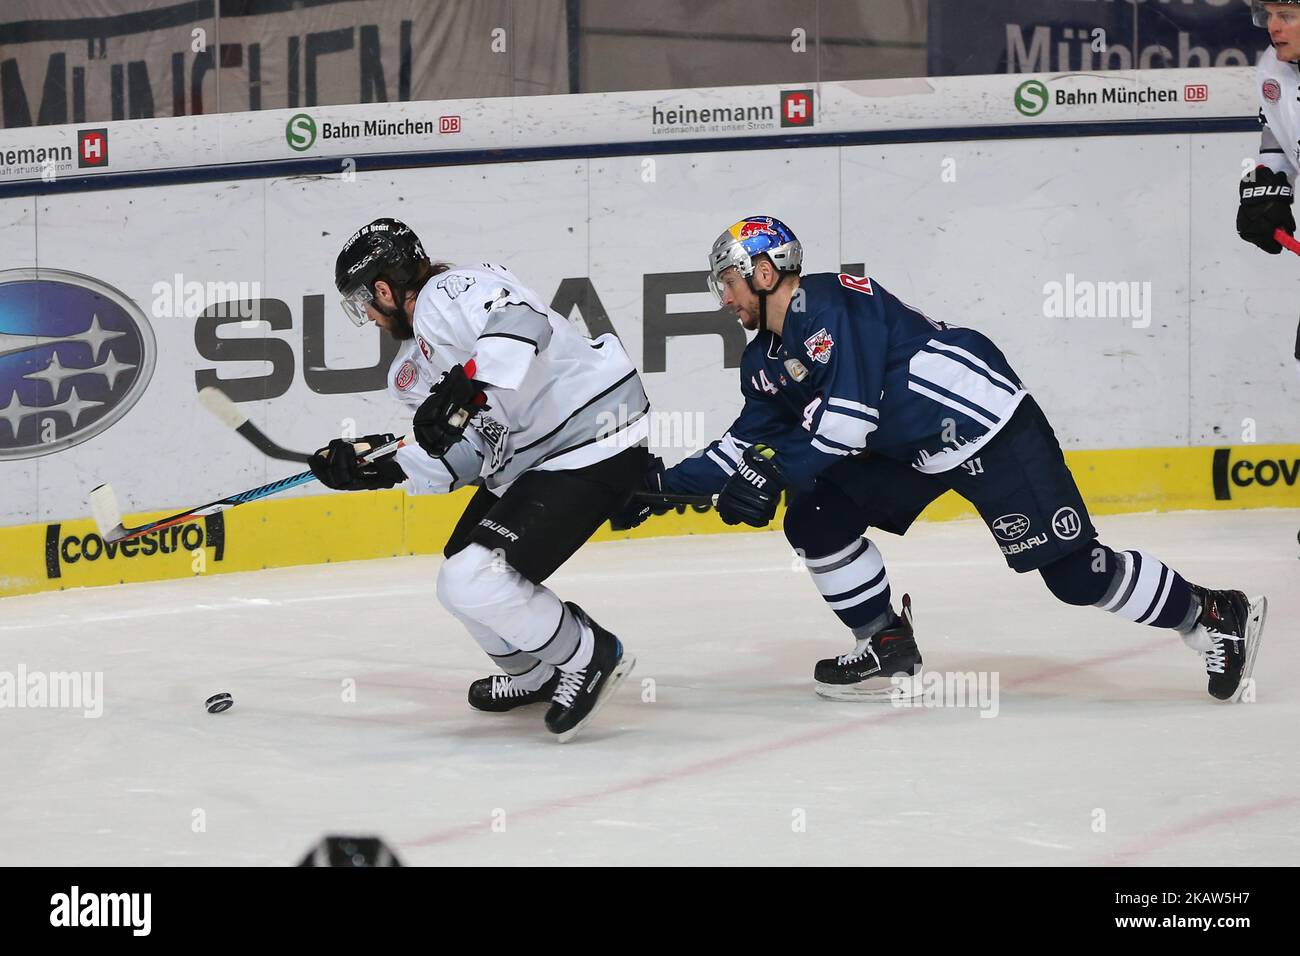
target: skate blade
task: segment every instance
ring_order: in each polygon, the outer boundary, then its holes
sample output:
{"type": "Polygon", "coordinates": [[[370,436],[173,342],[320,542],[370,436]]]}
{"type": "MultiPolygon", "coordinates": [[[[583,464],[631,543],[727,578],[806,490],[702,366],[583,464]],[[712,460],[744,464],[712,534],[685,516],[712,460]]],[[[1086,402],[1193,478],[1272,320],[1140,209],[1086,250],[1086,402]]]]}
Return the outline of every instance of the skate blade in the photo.
{"type": "Polygon", "coordinates": [[[636,656],[626,652],[615,667],[610,677],[602,688],[592,709],[578,724],[563,733],[556,736],[557,743],[565,743],[573,739],[600,710],[604,704],[618,686],[631,671],[636,663],[636,656]]]}
{"type": "Polygon", "coordinates": [[[1228,702],[1238,702],[1245,691],[1252,676],[1256,658],[1262,638],[1268,605],[1267,598],[1262,595],[1250,600],[1249,613],[1246,632],[1246,650],[1241,679],[1235,692],[1228,702]]]}
{"type": "Polygon", "coordinates": [[[898,677],[896,682],[893,678],[872,678],[856,684],[837,685],[815,682],[815,693],[824,699],[841,701],[885,703],[915,699],[923,694],[922,676],[924,671],[919,671],[916,675],[898,677]]]}

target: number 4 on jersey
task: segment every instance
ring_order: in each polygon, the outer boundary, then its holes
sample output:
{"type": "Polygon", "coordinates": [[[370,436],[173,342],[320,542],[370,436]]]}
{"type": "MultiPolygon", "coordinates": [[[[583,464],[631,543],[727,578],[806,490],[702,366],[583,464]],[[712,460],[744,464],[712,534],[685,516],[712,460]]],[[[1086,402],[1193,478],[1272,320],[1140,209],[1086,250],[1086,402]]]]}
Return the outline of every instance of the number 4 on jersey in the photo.
{"type": "Polygon", "coordinates": [[[766,370],[760,369],[756,377],[751,377],[751,383],[755,389],[772,394],[777,394],[779,390],[770,380],[766,374],[766,370]]]}

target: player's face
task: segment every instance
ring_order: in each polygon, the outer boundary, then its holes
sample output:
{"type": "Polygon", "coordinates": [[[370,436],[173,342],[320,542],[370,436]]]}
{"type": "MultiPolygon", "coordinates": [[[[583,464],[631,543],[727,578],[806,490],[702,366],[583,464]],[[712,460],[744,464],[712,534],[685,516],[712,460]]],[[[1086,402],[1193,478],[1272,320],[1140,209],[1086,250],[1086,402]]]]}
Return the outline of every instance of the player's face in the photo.
{"type": "Polygon", "coordinates": [[[730,268],[723,271],[719,279],[722,289],[722,306],[734,312],[743,328],[753,331],[759,328],[758,298],[736,268],[730,268]]]}
{"type": "MultiPolygon", "coordinates": [[[[380,280],[375,283],[375,297],[367,306],[367,314],[371,321],[399,341],[410,340],[414,335],[412,321],[405,305],[399,307],[395,302],[392,289],[386,282],[380,280]]],[[[415,297],[409,296],[408,303],[415,297]]]]}
{"type": "Polygon", "coordinates": [[[1268,32],[1279,59],[1285,62],[1300,59],[1300,7],[1289,4],[1265,4],[1265,8],[1268,12],[1268,32]]]}

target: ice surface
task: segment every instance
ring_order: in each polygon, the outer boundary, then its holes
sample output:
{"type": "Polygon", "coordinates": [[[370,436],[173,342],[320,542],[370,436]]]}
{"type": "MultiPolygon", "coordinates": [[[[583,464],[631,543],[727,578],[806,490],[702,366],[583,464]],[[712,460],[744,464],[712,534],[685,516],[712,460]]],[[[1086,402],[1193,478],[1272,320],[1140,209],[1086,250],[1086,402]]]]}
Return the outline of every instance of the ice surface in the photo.
{"type": "Polygon", "coordinates": [[[98,720],[67,709],[0,709],[0,742],[6,769],[0,807],[0,862],[11,864],[289,864],[328,831],[381,835],[410,864],[747,863],[770,864],[1300,864],[1300,696],[1296,622],[1300,614],[1300,510],[1099,517],[1103,542],[1156,554],[1199,583],[1268,594],[1271,611],[1256,671],[1258,702],[1224,706],[1207,697],[1202,663],[1174,635],[1054,601],[1037,576],[1008,572],[984,526],[968,521],[918,525],[905,539],[879,534],[896,595],[912,593],[919,640],[930,671],[996,671],[1000,691],[996,718],[972,708],[895,709],[888,704],[827,702],[811,694],[812,664],[852,646],[777,532],[590,544],[550,582],[562,596],[579,602],[638,654],[637,669],[582,737],[564,746],[549,739],[539,706],[503,716],[471,712],[464,699],[469,680],[489,673],[484,656],[437,602],[432,585],[440,558],[423,557],[297,568],[11,598],[0,601],[0,672],[103,671],[105,704],[98,720]],[[233,710],[209,716],[202,702],[220,690],[234,694],[233,710]]]}

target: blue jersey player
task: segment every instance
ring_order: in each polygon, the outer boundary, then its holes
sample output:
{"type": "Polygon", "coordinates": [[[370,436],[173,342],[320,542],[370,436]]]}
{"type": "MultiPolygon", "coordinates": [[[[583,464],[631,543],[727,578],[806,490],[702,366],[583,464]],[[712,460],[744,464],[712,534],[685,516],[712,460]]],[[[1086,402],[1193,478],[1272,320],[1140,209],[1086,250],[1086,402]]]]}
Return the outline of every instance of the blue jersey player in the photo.
{"type": "MultiPolygon", "coordinates": [[[[1067,604],[1100,608],[1140,624],[1177,630],[1206,663],[1209,694],[1224,700],[1240,699],[1253,667],[1266,615],[1266,599],[1193,585],[1154,556],[1138,550],[1117,551],[1100,542],[1050,425],[999,348],[980,332],[935,321],[895,297],[873,279],[842,274],[801,275],[802,246],[788,226],[770,217],[749,217],[721,234],[710,253],[711,285],[721,305],[734,311],[745,329],[758,332],[743,353],[741,368],[742,411],[730,429],[704,451],[665,471],[657,459],[643,479],[643,491],[682,494],[718,494],[717,509],[724,522],[762,527],[774,520],[782,492],[788,493],[784,529],[790,544],[803,556],[814,585],[856,640],[852,652],[815,664],[816,693],[832,699],[888,699],[919,694],[922,658],[913,634],[909,598],[904,594],[901,614],[894,613],[884,559],[866,529],[903,534],[928,504],[950,489],[975,505],[1013,571],[1038,571],[1051,593],[1067,604]]],[[[634,501],[615,520],[615,528],[639,525],[652,510],[634,501]]]]}

